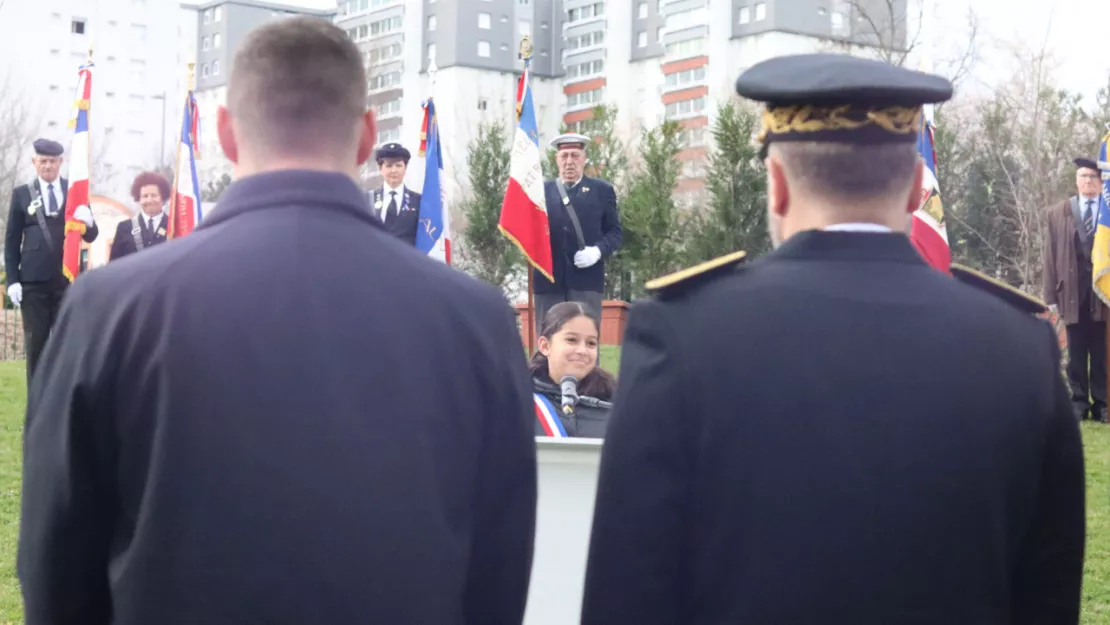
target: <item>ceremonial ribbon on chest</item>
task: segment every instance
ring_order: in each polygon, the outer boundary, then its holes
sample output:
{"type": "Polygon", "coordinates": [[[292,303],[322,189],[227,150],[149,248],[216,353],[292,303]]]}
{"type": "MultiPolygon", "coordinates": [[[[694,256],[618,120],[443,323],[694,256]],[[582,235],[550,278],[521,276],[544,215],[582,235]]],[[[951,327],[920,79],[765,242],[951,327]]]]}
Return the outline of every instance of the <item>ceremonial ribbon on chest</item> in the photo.
{"type": "Polygon", "coordinates": [[[543,395],[539,393],[534,393],[534,402],[536,418],[539,421],[545,436],[559,438],[567,438],[568,436],[559,418],[555,408],[551,401],[543,395]]]}

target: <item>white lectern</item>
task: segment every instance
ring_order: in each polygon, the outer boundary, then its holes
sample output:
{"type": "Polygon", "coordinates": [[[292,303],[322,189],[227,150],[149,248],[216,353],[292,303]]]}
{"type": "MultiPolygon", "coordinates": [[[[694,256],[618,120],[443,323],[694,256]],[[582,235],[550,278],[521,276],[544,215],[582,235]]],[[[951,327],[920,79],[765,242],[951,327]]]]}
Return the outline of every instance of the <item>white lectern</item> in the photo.
{"type": "Polygon", "coordinates": [[[579,624],[589,540],[596,492],[602,439],[558,439],[537,437],[538,481],[538,502],[534,556],[529,593],[524,625],[575,625],[579,624]]]}

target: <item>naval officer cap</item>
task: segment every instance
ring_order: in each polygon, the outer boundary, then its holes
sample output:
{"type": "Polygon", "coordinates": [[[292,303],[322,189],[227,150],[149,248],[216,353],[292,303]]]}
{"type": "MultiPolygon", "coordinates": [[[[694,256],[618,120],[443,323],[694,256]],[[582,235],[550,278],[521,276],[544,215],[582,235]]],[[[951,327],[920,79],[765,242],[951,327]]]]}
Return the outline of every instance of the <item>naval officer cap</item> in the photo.
{"type": "Polygon", "coordinates": [[[1032,315],[1042,314],[1047,311],[1047,306],[1040,300],[1003,282],[968,267],[953,263],[950,267],[950,271],[953,277],[959,281],[972,287],[993,295],[1012,305],[1019,310],[1032,315]]]}
{"type": "Polygon", "coordinates": [[[564,133],[551,140],[551,145],[557,151],[565,149],[585,149],[590,140],[587,136],[575,133],[564,133]]]}
{"type": "Polygon", "coordinates": [[[43,138],[33,141],[33,148],[35,153],[42,156],[59,156],[63,154],[64,150],[62,145],[55,141],[43,138]]]}
{"type": "Polygon", "coordinates": [[[763,143],[764,151],[770,143],[781,141],[832,142],[854,144],[915,143],[922,120],[923,105],[947,101],[952,95],[952,84],[943,77],[898,67],[877,61],[839,54],[806,54],[773,58],[754,65],[738,78],[736,88],[739,95],[765,104],[758,140],[763,143]]]}
{"type": "Polygon", "coordinates": [[[383,144],[376,151],[376,161],[380,164],[385,159],[401,159],[407,165],[411,157],[410,151],[397,142],[383,144]]]}

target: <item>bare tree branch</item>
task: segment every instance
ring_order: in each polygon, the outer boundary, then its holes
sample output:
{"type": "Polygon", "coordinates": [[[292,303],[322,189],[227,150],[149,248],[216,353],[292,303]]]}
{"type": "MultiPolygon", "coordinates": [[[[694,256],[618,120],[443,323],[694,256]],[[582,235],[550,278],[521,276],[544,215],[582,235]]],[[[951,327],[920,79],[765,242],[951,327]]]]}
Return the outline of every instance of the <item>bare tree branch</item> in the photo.
{"type": "MultiPolygon", "coordinates": [[[[33,134],[38,128],[41,115],[32,102],[26,98],[24,90],[17,88],[13,83],[11,76],[4,76],[0,81],[0,152],[0,207],[0,231],[6,230],[7,211],[6,207],[14,188],[29,181],[31,173],[31,144],[33,140],[33,134]]],[[[0,254],[3,250],[3,241],[0,239],[0,254]]]]}

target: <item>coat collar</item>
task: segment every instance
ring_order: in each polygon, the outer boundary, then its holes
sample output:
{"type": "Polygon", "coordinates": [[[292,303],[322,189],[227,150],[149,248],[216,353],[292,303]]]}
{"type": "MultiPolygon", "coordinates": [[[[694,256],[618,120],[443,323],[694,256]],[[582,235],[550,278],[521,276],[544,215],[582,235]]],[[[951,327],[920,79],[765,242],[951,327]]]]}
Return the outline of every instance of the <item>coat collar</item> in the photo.
{"type": "Polygon", "coordinates": [[[870,261],[915,264],[926,266],[925,262],[914,248],[908,237],[900,233],[884,233],[829,231],[810,230],[795,234],[766,258],[772,259],[847,261],[870,261]]]}
{"type": "Polygon", "coordinates": [[[345,213],[380,227],[381,223],[372,218],[366,204],[366,197],[352,179],[342,173],[305,170],[283,170],[252,175],[233,182],[224,193],[217,210],[203,220],[198,229],[218,224],[248,212],[286,207],[296,205],[345,213]]]}

